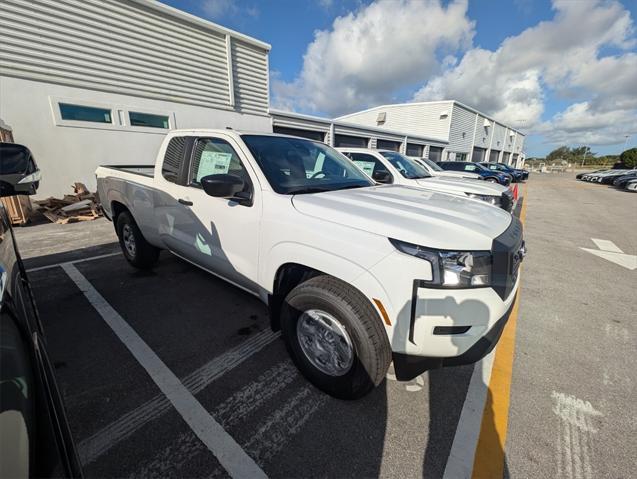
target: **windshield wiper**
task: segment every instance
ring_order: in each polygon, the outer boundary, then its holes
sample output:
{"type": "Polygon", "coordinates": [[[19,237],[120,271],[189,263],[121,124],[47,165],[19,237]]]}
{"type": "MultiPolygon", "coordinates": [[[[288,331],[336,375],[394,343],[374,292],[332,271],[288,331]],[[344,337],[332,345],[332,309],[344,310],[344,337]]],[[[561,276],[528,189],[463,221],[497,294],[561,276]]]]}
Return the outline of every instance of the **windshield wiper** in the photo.
{"type": "Polygon", "coordinates": [[[290,190],[286,193],[291,195],[300,194],[318,193],[322,192],[329,191],[329,189],[318,187],[304,187],[306,188],[301,188],[290,190]]]}

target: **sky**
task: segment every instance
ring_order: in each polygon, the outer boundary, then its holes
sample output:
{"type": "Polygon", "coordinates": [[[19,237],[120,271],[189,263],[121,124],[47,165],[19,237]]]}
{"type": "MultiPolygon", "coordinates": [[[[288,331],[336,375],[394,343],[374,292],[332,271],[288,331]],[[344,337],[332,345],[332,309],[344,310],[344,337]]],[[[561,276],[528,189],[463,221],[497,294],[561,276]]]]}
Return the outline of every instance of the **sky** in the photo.
{"type": "Polygon", "coordinates": [[[599,154],[617,154],[627,147],[637,147],[637,0],[237,0],[161,0],[172,6],[269,43],[272,47],[269,60],[271,107],[332,118],[378,105],[403,102],[456,99],[528,134],[525,151],[528,157],[543,156],[556,147],[588,145],[599,154]]]}

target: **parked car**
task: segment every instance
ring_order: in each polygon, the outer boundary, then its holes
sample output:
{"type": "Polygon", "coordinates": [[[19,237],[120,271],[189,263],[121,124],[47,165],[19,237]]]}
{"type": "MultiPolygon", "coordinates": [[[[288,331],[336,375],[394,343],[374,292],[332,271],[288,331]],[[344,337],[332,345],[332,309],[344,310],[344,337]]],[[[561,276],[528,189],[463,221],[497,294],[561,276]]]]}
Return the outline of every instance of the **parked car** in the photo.
{"type": "Polygon", "coordinates": [[[625,174],[618,177],[613,180],[613,185],[620,188],[624,188],[628,182],[632,180],[637,178],[637,170],[634,170],[630,172],[625,174]]]}
{"type": "Polygon", "coordinates": [[[493,348],[509,316],[519,283],[518,267],[525,254],[521,221],[506,212],[478,201],[418,188],[395,185],[378,185],[340,153],[320,142],[276,134],[248,134],[225,130],[170,131],[159,150],[155,166],[106,166],[96,169],[98,189],[105,213],[114,223],[125,258],[136,268],[152,268],[163,248],[259,297],[269,308],[273,329],[280,329],[293,360],[308,380],[336,398],[360,398],[384,380],[393,355],[397,378],[410,379],[430,368],[476,362],[493,348]]]}
{"type": "MultiPolygon", "coordinates": [[[[58,390],[52,366],[48,356],[46,340],[27,274],[20,256],[13,230],[5,208],[0,205],[0,477],[81,477],[82,473],[66,417],[62,399],[58,390]]],[[[2,184],[0,195],[4,197],[15,194],[35,194],[40,178],[40,172],[31,152],[24,146],[11,143],[0,143],[0,176],[2,184]]]]}
{"type": "Polygon", "coordinates": [[[512,175],[497,171],[492,171],[478,163],[457,161],[444,161],[436,163],[443,169],[449,171],[466,171],[479,174],[484,180],[491,182],[498,183],[504,186],[508,186],[512,180],[512,175]]]}
{"type": "Polygon", "coordinates": [[[443,169],[435,162],[427,158],[423,158],[409,157],[415,161],[426,169],[431,175],[435,177],[458,178],[465,178],[477,180],[482,180],[483,178],[479,174],[466,171],[448,171],[443,169]]]}
{"type": "Polygon", "coordinates": [[[527,180],[529,175],[529,171],[524,169],[518,169],[502,163],[482,162],[481,165],[493,171],[498,171],[512,176],[512,182],[518,182],[527,180]]]}
{"type": "Polygon", "coordinates": [[[610,170],[616,173],[609,173],[602,176],[599,182],[603,184],[613,184],[615,180],[624,176],[629,175],[633,175],[637,173],[637,170],[610,170]]]}
{"type": "Polygon", "coordinates": [[[576,175],[576,179],[581,180],[585,179],[582,177],[594,174],[603,171],[607,171],[604,169],[600,169],[602,170],[597,170],[590,172],[583,172],[576,175]]]}
{"type": "Polygon", "coordinates": [[[361,148],[337,148],[337,150],[344,154],[349,158],[371,178],[380,183],[395,184],[425,188],[441,192],[458,195],[483,201],[511,212],[514,204],[513,194],[510,188],[496,184],[484,182],[477,182],[471,179],[434,177],[423,167],[415,161],[397,152],[388,150],[377,150],[361,148]]]}
{"type": "Polygon", "coordinates": [[[637,192],[637,179],[635,179],[627,182],[624,187],[627,191],[636,192],[637,192]]]}
{"type": "Polygon", "coordinates": [[[621,176],[629,173],[634,170],[609,170],[607,169],[599,171],[585,174],[580,178],[584,181],[597,183],[610,184],[617,178],[621,176]]]}

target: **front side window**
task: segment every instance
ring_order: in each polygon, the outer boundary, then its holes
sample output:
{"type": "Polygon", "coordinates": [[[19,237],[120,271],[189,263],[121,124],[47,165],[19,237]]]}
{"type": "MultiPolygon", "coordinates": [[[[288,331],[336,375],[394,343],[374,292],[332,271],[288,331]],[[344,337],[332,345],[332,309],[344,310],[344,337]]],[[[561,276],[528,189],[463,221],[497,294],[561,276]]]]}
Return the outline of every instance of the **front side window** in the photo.
{"type": "Polygon", "coordinates": [[[246,170],[239,157],[231,145],[227,141],[217,138],[202,138],[197,140],[194,147],[191,166],[189,176],[189,185],[199,187],[201,179],[205,176],[216,174],[230,174],[241,178],[244,182],[244,191],[249,191],[251,186],[251,180],[246,170]]]}
{"type": "Polygon", "coordinates": [[[345,157],[330,147],[322,143],[300,138],[264,135],[243,135],[242,138],[247,146],[275,192],[282,194],[293,194],[312,193],[342,189],[372,186],[374,183],[345,157]]]}
{"type": "Polygon", "coordinates": [[[86,106],[64,103],[59,103],[60,114],[62,120],[81,121],[99,123],[112,124],[112,114],[110,109],[86,106]]]}
{"type": "Polygon", "coordinates": [[[169,117],[164,115],[149,114],[145,113],[135,112],[129,112],[129,121],[131,126],[148,127],[152,128],[156,128],[169,129],[169,117]]]}
{"type": "Polygon", "coordinates": [[[380,153],[391,163],[391,165],[399,171],[402,176],[408,179],[419,179],[432,177],[425,168],[401,154],[393,152],[384,151],[380,153]]]}
{"type": "Polygon", "coordinates": [[[421,158],[421,162],[422,161],[428,165],[432,170],[437,171],[444,171],[440,166],[430,159],[426,158],[421,158]]]}

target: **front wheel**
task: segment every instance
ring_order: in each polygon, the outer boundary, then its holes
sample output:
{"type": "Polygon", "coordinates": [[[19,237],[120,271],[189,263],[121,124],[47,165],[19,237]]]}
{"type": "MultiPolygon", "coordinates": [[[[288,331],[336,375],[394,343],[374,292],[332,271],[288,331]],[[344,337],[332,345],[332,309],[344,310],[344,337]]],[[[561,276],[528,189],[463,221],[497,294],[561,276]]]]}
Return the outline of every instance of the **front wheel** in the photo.
{"type": "Polygon", "coordinates": [[[368,300],[356,289],[332,277],[326,276],[317,276],[306,281],[292,290],[285,299],[281,314],[282,333],[287,347],[294,362],[307,379],[324,392],[341,399],[356,399],[362,397],[383,381],[391,361],[391,348],[383,325],[376,311],[368,300]]]}
{"type": "Polygon", "coordinates": [[[494,178],[486,178],[486,181],[489,182],[494,183],[498,183],[498,180],[494,178]]]}
{"type": "Polygon", "coordinates": [[[158,259],[160,250],[146,241],[132,216],[129,212],[126,211],[119,214],[116,221],[116,230],[121,248],[125,257],[130,264],[139,269],[149,269],[153,267],[158,259]]]}

